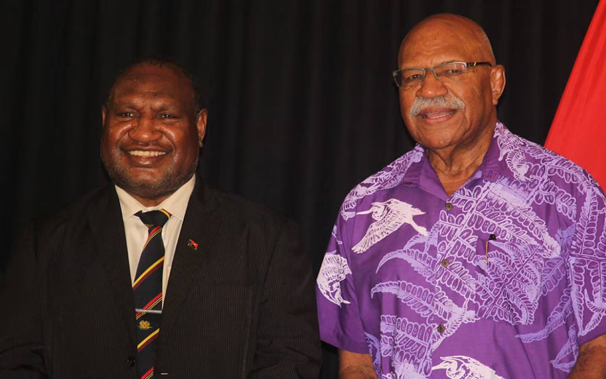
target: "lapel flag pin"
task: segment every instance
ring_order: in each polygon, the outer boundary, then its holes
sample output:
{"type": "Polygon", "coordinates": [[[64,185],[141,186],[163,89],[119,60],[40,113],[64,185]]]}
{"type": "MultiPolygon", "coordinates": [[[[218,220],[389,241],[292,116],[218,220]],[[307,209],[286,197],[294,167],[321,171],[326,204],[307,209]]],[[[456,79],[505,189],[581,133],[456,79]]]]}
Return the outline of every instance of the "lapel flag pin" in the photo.
{"type": "Polygon", "coordinates": [[[197,244],[194,240],[190,239],[189,238],[188,247],[195,249],[193,250],[197,250],[198,246],[198,242],[197,244]]]}

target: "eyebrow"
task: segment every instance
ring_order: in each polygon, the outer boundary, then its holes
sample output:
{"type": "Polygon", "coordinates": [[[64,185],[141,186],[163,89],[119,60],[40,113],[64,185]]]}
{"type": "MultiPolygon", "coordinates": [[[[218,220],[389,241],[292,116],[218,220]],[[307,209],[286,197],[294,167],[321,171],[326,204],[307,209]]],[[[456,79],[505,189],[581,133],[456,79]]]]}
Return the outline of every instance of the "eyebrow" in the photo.
{"type": "Polygon", "coordinates": [[[413,66],[400,68],[403,69],[417,69],[424,68],[422,69],[437,67],[444,64],[456,62],[465,62],[467,61],[452,59],[454,60],[449,60],[441,62],[436,65],[429,67],[413,66]]]}

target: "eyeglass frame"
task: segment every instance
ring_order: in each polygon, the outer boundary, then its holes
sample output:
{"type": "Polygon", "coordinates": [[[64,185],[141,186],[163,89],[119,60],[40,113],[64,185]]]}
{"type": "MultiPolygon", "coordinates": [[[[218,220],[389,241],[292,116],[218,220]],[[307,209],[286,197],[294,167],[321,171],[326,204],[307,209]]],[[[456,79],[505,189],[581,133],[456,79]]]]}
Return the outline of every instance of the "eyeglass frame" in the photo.
{"type": "Polygon", "coordinates": [[[487,61],[473,62],[454,61],[452,62],[445,62],[433,67],[425,68],[405,68],[396,70],[392,72],[392,76],[398,88],[409,89],[413,87],[405,88],[404,86],[400,86],[396,78],[399,73],[408,70],[423,70],[423,76],[418,83],[421,83],[426,77],[427,71],[431,71],[433,74],[435,79],[441,81],[440,77],[436,74],[434,70],[439,67],[449,64],[461,63],[465,64],[465,68],[476,67],[480,65],[488,65],[489,67],[493,67],[493,64],[487,61]]]}

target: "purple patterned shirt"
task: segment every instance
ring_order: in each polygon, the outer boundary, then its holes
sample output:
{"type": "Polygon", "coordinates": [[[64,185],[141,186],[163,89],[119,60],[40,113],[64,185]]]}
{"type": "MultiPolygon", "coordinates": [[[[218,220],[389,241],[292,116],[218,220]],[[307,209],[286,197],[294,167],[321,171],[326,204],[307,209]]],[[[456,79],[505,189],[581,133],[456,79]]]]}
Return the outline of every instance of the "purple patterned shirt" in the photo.
{"type": "Polygon", "coordinates": [[[565,378],[576,362],[580,345],[606,332],[606,259],[605,198],[597,183],[577,165],[562,157],[509,132],[503,124],[497,122],[492,143],[481,165],[467,182],[450,197],[445,193],[422,147],[418,146],[354,188],[345,199],[317,280],[318,311],[322,339],[344,350],[370,354],[379,379],[454,378],[565,378]]]}

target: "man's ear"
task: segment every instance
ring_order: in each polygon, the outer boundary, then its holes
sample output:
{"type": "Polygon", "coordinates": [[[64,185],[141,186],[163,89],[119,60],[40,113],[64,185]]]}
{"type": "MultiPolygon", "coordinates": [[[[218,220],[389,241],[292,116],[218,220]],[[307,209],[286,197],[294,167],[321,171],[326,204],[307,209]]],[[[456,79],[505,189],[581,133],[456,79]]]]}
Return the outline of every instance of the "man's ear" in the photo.
{"type": "Polygon", "coordinates": [[[203,147],[203,141],[206,133],[207,121],[208,113],[206,109],[202,109],[198,114],[196,120],[196,124],[198,135],[198,141],[199,147],[203,147]]]}
{"type": "Polygon", "coordinates": [[[102,108],[102,126],[105,125],[105,122],[107,110],[106,105],[103,105],[102,108]]]}
{"type": "Polygon", "coordinates": [[[497,105],[500,98],[504,90],[506,83],[505,68],[501,65],[495,65],[491,70],[491,79],[492,101],[493,105],[497,105]]]}

